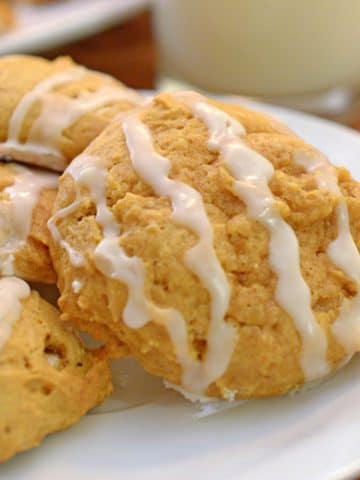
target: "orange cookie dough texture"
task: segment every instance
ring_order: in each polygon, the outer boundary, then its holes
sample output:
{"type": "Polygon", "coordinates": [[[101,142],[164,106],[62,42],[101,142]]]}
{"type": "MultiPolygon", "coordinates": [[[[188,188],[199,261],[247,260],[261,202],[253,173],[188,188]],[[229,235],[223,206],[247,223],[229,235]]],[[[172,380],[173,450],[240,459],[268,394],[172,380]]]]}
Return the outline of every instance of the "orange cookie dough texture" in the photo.
{"type": "MultiPolygon", "coordinates": [[[[0,350],[0,461],[4,461],[19,452],[38,446],[46,435],[66,428],[78,421],[87,411],[102,402],[112,391],[111,376],[107,364],[93,353],[87,352],[71,329],[60,321],[58,311],[39,296],[36,292],[32,292],[29,297],[21,299],[21,309],[19,317],[13,325],[9,337],[0,350]]],[[[3,282],[15,279],[1,279],[0,284],[0,296],[3,282]]],[[[7,320],[5,315],[0,320],[5,326],[7,320]]],[[[4,314],[3,304],[0,308],[0,313],[4,314]]],[[[14,311],[6,313],[12,315],[14,311]]]]}
{"type": "Polygon", "coordinates": [[[0,163],[0,276],[9,276],[16,275],[29,281],[44,283],[56,283],[56,278],[49,252],[49,232],[47,228],[47,222],[50,217],[57,190],[58,174],[46,172],[36,168],[25,167],[12,163],[0,163]]]}
{"type": "Polygon", "coordinates": [[[143,100],[134,92],[109,76],[81,67],[68,58],[61,58],[51,61],[36,57],[19,55],[0,58],[0,82],[1,86],[0,97],[1,110],[0,117],[0,156],[60,171],[77,155],[104,129],[115,115],[132,108],[143,100]]]}
{"type": "MultiPolygon", "coordinates": [[[[328,374],[359,347],[348,347],[333,330],[343,304],[356,298],[359,285],[330,258],[328,248],[338,235],[337,209],[341,203],[349,213],[351,232],[358,248],[360,240],[360,186],[345,169],[332,167],[318,152],[271,118],[235,105],[225,104],[204,98],[189,106],[188,96],[161,94],[142,110],[115,121],[91,144],[62,177],[56,202],[51,252],[58,278],[62,316],[95,335],[107,339],[113,350],[123,353],[125,347],[151,373],[162,377],[171,384],[184,389],[184,370],[191,371],[186,383],[194,385],[213,348],[213,362],[204,368],[214,372],[231,346],[227,367],[202,390],[202,395],[229,399],[259,397],[281,394],[297,388],[305,382],[328,374]],[[198,192],[213,236],[213,248],[228,285],[229,299],[219,334],[214,338],[211,321],[214,295],[205,283],[215,278],[210,266],[210,254],[198,260],[197,269],[205,268],[205,280],[200,278],[187,255],[199,241],[195,221],[191,227],[177,217],[170,197],[178,187],[162,183],[163,193],[158,194],[148,178],[155,179],[159,164],[170,180],[184,184],[198,192]],[[298,155],[326,162],[322,165],[338,179],[338,193],[318,185],[321,172],[307,167],[298,155]],[[262,221],[249,212],[266,193],[264,215],[272,214],[275,233],[286,232],[286,241],[280,244],[262,221]],[[241,151],[234,167],[240,162],[249,174],[237,183],[228,157],[235,147],[241,151]],[[298,322],[286,297],[279,301],[279,288],[289,288],[289,295],[301,293],[304,305],[297,305],[298,322]],[[258,179],[260,175],[253,165],[274,169],[268,180],[269,191],[258,179]],[[90,178],[93,167],[99,182],[104,178],[105,190],[103,197],[90,178]],[[247,196],[258,195],[251,206],[241,194],[241,187],[248,187],[247,196]],[[210,126],[216,116],[219,127],[209,144],[210,126]],[[289,269],[298,270],[293,284],[285,275],[289,269]],[[103,228],[110,215],[118,227],[103,228]],[[158,159],[149,151],[146,142],[151,142],[158,159]],[[183,324],[171,317],[174,313],[182,315],[183,324]],[[209,126],[199,116],[209,114],[209,126]],[[142,129],[144,125],[150,136],[146,141],[142,129]],[[284,268],[282,273],[273,266],[276,262],[284,268]],[[113,265],[125,258],[117,270],[113,265]],[[143,321],[144,308],[149,318],[143,321]],[[163,164],[169,161],[168,173],[163,164]],[[81,163],[84,174],[79,178],[81,163]],[[225,147],[220,151],[221,138],[225,147]],[[306,328],[298,327],[303,320],[306,328]]],[[[350,329],[350,336],[358,333],[350,329]]]]}

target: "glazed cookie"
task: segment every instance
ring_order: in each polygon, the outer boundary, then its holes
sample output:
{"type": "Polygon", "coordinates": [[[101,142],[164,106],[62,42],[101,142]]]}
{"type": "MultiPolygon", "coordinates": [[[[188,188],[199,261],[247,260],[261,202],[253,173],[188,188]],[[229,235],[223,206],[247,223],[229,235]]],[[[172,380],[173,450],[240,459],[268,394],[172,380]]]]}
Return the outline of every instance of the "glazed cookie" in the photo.
{"type": "Polygon", "coordinates": [[[15,23],[14,13],[13,12],[12,8],[7,0],[0,0],[0,34],[7,31],[13,27],[15,23]]]}
{"type": "Polygon", "coordinates": [[[24,167],[14,163],[0,163],[0,276],[10,276],[15,275],[27,280],[42,283],[55,283],[56,278],[49,252],[49,232],[47,228],[47,222],[50,216],[58,185],[58,175],[35,168],[24,167]]]}
{"type": "Polygon", "coordinates": [[[58,275],[63,317],[108,340],[113,349],[123,351],[125,345],[146,370],[163,378],[185,393],[230,399],[278,395],[327,375],[360,349],[359,243],[360,239],[360,186],[345,169],[333,167],[322,154],[270,118],[238,106],[218,103],[190,91],[169,95],[160,95],[142,109],[115,120],[70,166],[62,178],[55,206],[56,213],[49,223],[52,235],[51,252],[58,275]]]}
{"type": "Polygon", "coordinates": [[[131,108],[143,101],[137,94],[109,76],[88,70],[75,64],[68,58],[60,58],[54,61],[28,56],[10,56],[0,58],[0,82],[1,86],[0,97],[1,110],[0,115],[0,156],[60,171],[98,135],[115,115],[131,108]]]}
{"type": "Polygon", "coordinates": [[[0,461],[4,461],[18,452],[37,446],[46,435],[70,426],[89,410],[103,401],[112,390],[110,371],[105,361],[85,350],[75,334],[59,320],[58,310],[40,298],[36,292],[31,292],[27,284],[21,280],[13,277],[0,280],[0,461]]]}

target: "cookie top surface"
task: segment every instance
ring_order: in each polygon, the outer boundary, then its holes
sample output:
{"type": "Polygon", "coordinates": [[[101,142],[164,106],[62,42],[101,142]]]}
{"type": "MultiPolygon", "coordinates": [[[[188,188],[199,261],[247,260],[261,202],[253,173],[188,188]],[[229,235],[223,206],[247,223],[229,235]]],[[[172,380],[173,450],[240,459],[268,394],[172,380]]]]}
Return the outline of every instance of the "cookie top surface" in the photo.
{"type": "Polygon", "coordinates": [[[2,406],[0,413],[0,461],[4,461],[19,451],[38,445],[44,436],[54,431],[62,429],[77,421],[86,411],[100,403],[111,391],[111,381],[109,368],[105,362],[93,353],[86,351],[74,332],[60,321],[58,311],[44,300],[35,292],[31,292],[29,286],[22,280],[13,277],[0,279],[0,402],[2,406]]]}
{"type": "Polygon", "coordinates": [[[141,97],[133,91],[111,77],[101,73],[92,71],[75,64],[70,58],[61,58],[51,61],[36,57],[19,55],[0,58],[0,81],[2,86],[0,94],[1,111],[0,116],[0,155],[16,160],[61,171],[78,154],[105,128],[111,118],[120,112],[127,110],[142,102],[141,97]]]}
{"type": "Polygon", "coordinates": [[[359,337],[353,315],[358,311],[360,188],[346,170],[333,167],[324,156],[271,118],[235,105],[221,104],[188,91],[172,95],[160,95],[144,108],[116,120],[70,165],[61,182],[51,229],[53,238],[52,253],[59,279],[63,315],[95,334],[126,345],[146,369],[191,392],[226,398],[245,398],[283,393],[309,380],[324,377],[345,358],[359,349],[359,337]]]}
{"type": "Polygon", "coordinates": [[[30,281],[49,283],[55,283],[55,275],[49,253],[49,233],[47,227],[47,221],[50,216],[58,185],[58,174],[35,168],[26,167],[13,163],[0,163],[0,275],[5,276],[15,275],[30,281]]]}

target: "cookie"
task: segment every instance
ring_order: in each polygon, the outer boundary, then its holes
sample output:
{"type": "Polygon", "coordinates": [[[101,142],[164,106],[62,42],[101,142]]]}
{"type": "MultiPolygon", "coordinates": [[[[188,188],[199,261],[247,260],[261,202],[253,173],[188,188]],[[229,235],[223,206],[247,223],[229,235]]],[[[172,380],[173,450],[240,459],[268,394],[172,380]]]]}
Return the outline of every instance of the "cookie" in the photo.
{"type": "Polygon", "coordinates": [[[11,159],[60,171],[77,155],[104,129],[112,118],[119,113],[132,108],[143,100],[137,94],[109,76],[89,70],[76,64],[69,58],[61,58],[51,61],[36,57],[19,55],[0,58],[0,81],[1,85],[0,98],[1,109],[0,116],[0,155],[11,159]]]}
{"type": "Polygon", "coordinates": [[[58,180],[58,174],[41,170],[37,168],[32,168],[13,163],[0,163],[0,276],[18,276],[29,281],[44,283],[55,283],[56,278],[49,252],[49,232],[47,228],[47,222],[50,217],[57,190],[58,180]]]}
{"type": "Polygon", "coordinates": [[[359,311],[360,239],[360,186],[345,169],[333,167],[324,156],[271,118],[239,106],[220,103],[190,92],[159,95],[142,109],[115,120],[70,166],[62,177],[55,205],[55,214],[49,222],[52,236],[51,252],[58,278],[62,316],[107,341],[112,351],[133,356],[151,373],[160,376],[186,394],[233,399],[278,395],[330,374],[360,349],[359,311]]]}
{"type": "Polygon", "coordinates": [[[4,461],[19,452],[37,446],[47,434],[69,427],[90,409],[102,402],[112,390],[110,372],[106,362],[93,353],[86,351],[73,331],[59,320],[59,312],[44,300],[35,292],[31,292],[27,284],[21,280],[14,277],[0,279],[0,461],[4,461]]]}

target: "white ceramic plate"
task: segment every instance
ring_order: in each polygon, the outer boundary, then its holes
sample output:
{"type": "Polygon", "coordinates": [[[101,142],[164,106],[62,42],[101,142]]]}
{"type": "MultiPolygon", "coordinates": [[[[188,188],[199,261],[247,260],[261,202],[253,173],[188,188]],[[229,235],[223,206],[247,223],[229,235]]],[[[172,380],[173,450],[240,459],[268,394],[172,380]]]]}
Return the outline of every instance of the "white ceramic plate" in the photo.
{"type": "MultiPolygon", "coordinates": [[[[50,436],[38,449],[22,454],[0,467],[0,478],[5,480],[120,480],[190,480],[202,478],[208,480],[295,480],[316,479],[331,480],[349,478],[360,470],[360,359],[358,356],[336,375],[315,388],[300,393],[279,398],[245,402],[237,407],[204,417],[200,407],[187,403],[175,393],[165,390],[159,379],[150,377],[129,360],[115,365],[116,384],[120,385],[111,399],[95,413],[87,416],[77,425],[65,432],[50,436]]],[[[303,137],[327,153],[334,163],[346,165],[360,180],[360,135],[343,127],[306,115],[273,107],[255,106],[278,116],[303,137]]]]}
{"type": "Polygon", "coordinates": [[[12,53],[35,53],[67,43],[95,33],[127,19],[149,3],[149,0],[65,0],[54,3],[36,6],[16,6],[17,25],[13,30],[0,36],[0,55],[12,53]]]}

